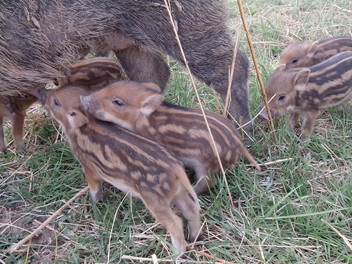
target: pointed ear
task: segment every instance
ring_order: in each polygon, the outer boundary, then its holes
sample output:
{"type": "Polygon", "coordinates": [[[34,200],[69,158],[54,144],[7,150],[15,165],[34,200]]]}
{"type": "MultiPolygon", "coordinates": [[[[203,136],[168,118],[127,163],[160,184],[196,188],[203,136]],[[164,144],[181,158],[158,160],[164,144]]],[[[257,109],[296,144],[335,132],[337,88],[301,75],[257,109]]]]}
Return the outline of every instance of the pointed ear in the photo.
{"type": "Polygon", "coordinates": [[[160,88],[157,84],[153,83],[143,83],[143,87],[144,86],[158,93],[161,93],[161,89],[160,88]]]}
{"type": "Polygon", "coordinates": [[[142,106],[139,112],[146,116],[148,116],[154,112],[161,104],[163,102],[164,98],[161,94],[153,94],[149,96],[142,102],[142,106]]]}
{"type": "Polygon", "coordinates": [[[309,79],[310,71],[311,70],[307,68],[298,72],[294,75],[293,84],[295,88],[296,91],[304,91],[306,87],[307,83],[309,79]]]}
{"type": "Polygon", "coordinates": [[[308,58],[312,58],[314,55],[316,51],[318,45],[318,41],[315,41],[309,45],[307,55],[308,58]]]}
{"type": "Polygon", "coordinates": [[[72,129],[73,128],[79,128],[85,124],[89,122],[88,118],[81,112],[78,110],[70,110],[68,114],[67,113],[67,118],[72,129]]]}

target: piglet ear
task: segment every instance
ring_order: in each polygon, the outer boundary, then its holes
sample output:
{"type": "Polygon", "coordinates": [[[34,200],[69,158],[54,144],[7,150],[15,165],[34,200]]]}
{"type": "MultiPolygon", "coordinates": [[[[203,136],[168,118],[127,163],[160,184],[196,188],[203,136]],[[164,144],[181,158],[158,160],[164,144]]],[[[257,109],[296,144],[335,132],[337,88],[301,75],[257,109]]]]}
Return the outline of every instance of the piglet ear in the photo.
{"type": "Polygon", "coordinates": [[[307,85],[308,79],[309,81],[310,69],[306,68],[296,73],[294,76],[293,85],[294,83],[295,90],[300,91],[304,91],[307,85]]]}
{"type": "Polygon", "coordinates": [[[67,116],[67,118],[72,129],[73,128],[79,128],[83,126],[84,124],[88,123],[89,120],[88,119],[83,113],[78,110],[70,110],[67,116]]]}
{"type": "Polygon", "coordinates": [[[312,58],[314,55],[316,51],[318,45],[318,41],[314,41],[314,42],[310,44],[308,48],[307,55],[308,58],[312,58]]]}
{"type": "Polygon", "coordinates": [[[148,116],[154,112],[161,104],[163,102],[164,98],[161,94],[153,94],[149,96],[142,102],[142,106],[139,112],[146,116],[148,116]]]}
{"type": "Polygon", "coordinates": [[[144,86],[158,93],[161,93],[161,89],[160,88],[157,84],[153,83],[143,83],[143,87],[144,86]]]}

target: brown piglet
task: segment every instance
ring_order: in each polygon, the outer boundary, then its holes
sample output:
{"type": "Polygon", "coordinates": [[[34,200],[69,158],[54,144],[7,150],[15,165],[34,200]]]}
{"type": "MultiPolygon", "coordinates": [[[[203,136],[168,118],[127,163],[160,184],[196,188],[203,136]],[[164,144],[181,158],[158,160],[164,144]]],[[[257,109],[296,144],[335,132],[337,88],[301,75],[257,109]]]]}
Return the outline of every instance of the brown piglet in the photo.
{"type": "MultiPolygon", "coordinates": [[[[302,117],[303,121],[301,136],[302,140],[306,140],[310,135],[318,117],[323,109],[341,104],[352,96],[352,51],[346,51],[338,54],[323,62],[308,68],[301,68],[284,71],[284,70],[274,72],[267,82],[265,88],[268,99],[270,99],[269,105],[271,112],[275,115],[279,115],[287,111],[290,113],[289,122],[290,129],[293,130],[298,120],[302,117]]],[[[266,116],[265,112],[262,116],[266,116]]]]}
{"type": "MultiPolygon", "coordinates": [[[[91,114],[99,119],[112,122],[155,141],[159,143],[172,152],[188,167],[194,170],[198,181],[195,187],[196,194],[207,192],[208,188],[216,184],[216,180],[214,174],[220,172],[220,167],[202,114],[200,110],[171,105],[164,102],[159,87],[154,84],[148,83],[126,82],[115,82],[101,90],[81,98],[82,106],[91,114]]],[[[245,156],[259,171],[259,167],[242,142],[240,136],[232,122],[225,118],[212,112],[206,111],[206,115],[214,138],[217,150],[219,154],[223,166],[227,167],[235,163],[241,156],[245,156]]]]}
{"type": "Polygon", "coordinates": [[[338,53],[346,51],[352,51],[352,39],[347,37],[333,37],[318,41],[310,42],[303,41],[290,44],[281,54],[279,63],[280,65],[284,64],[286,70],[301,67],[309,67],[319,63],[329,58],[338,53]]]}
{"type": "Polygon", "coordinates": [[[186,174],[182,163],[159,144],[117,126],[111,123],[97,120],[81,109],[80,102],[80,96],[87,95],[88,91],[78,87],[66,86],[56,90],[39,90],[39,98],[52,115],[62,126],[75,156],[83,167],[94,203],[102,198],[102,182],[106,181],[122,191],[131,193],[135,197],[140,198],[156,219],[163,224],[171,235],[172,244],[179,251],[186,251],[187,244],[185,240],[182,220],[171,210],[171,204],[175,204],[189,222],[190,226],[190,240],[196,239],[201,227],[199,202],[186,174]]]}

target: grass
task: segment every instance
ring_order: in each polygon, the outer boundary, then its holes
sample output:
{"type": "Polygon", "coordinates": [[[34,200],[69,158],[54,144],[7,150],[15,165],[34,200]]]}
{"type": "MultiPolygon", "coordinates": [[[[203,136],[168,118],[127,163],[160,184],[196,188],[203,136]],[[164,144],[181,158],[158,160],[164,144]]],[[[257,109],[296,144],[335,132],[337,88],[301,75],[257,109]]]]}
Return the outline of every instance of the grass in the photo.
{"type": "MultiPolygon", "coordinates": [[[[31,109],[26,122],[26,153],[11,153],[7,156],[0,156],[0,263],[140,263],[141,258],[147,258],[151,264],[153,253],[161,263],[215,263],[215,261],[198,254],[199,250],[234,263],[352,263],[352,253],[340,236],[320,220],[327,221],[351,241],[352,237],[352,144],[352,110],[341,112],[334,108],[328,109],[320,116],[310,140],[302,143],[295,134],[288,131],[285,116],[275,120],[276,133],[278,144],[273,143],[268,124],[255,120],[255,141],[250,151],[258,162],[265,165],[259,173],[242,160],[233,171],[227,170],[227,178],[235,208],[231,208],[229,199],[222,177],[218,178],[219,183],[208,195],[200,196],[204,226],[204,240],[196,243],[196,251],[185,253],[182,257],[173,254],[169,236],[161,226],[157,224],[140,201],[127,197],[109,185],[105,185],[105,199],[97,205],[93,205],[88,194],[79,198],[42,232],[14,254],[7,254],[6,249],[28,235],[35,228],[86,185],[82,171],[56,124],[37,105],[31,109]]],[[[308,41],[342,35],[351,37],[352,12],[352,2],[347,0],[326,1],[258,0],[244,2],[245,12],[264,84],[277,65],[279,55],[290,39],[308,41]]],[[[171,61],[172,76],[166,94],[167,101],[195,108],[197,103],[185,70],[171,61]]],[[[250,104],[253,117],[259,112],[262,98],[252,65],[250,81],[250,104]]],[[[197,83],[202,100],[206,108],[216,111],[219,97],[202,83],[197,83]]],[[[229,24],[233,32],[241,26],[236,4],[231,1],[231,20],[229,24]]],[[[249,55],[249,50],[242,30],[240,48],[249,55]]],[[[5,129],[11,152],[13,150],[8,122],[5,129]]]]}

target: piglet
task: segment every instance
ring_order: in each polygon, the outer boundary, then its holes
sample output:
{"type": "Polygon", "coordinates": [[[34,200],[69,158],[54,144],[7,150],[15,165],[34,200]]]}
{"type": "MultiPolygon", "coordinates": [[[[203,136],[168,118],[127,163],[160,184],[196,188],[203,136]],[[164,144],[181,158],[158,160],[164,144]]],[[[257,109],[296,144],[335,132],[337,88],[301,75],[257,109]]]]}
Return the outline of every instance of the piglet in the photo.
{"type": "MultiPolygon", "coordinates": [[[[171,105],[164,102],[159,87],[154,84],[120,81],[122,82],[115,82],[103,89],[89,95],[81,97],[82,106],[92,115],[101,120],[109,121],[119,125],[124,128],[128,129],[159,143],[173,153],[188,167],[194,170],[198,181],[195,187],[196,194],[200,194],[208,191],[208,188],[216,184],[216,180],[214,175],[220,171],[220,167],[202,114],[200,110],[171,105]]],[[[228,167],[236,162],[241,156],[245,156],[259,171],[260,168],[241,141],[239,133],[233,124],[227,119],[217,114],[207,111],[206,114],[215,142],[223,166],[228,167]]]]}
{"type": "MultiPolygon", "coordinates": [[[[301,136],[302,140],[306,140],[310,135],[318,117],[323,109],[333,106],[339,105],[350,98],[352,94],[352,51],[346,51],[338,54],[323,62],[308,68],[303,68],[293,69],[285,71],[284,69],[278,70],[270,77],[266,84],[265,88],[268,99],[270,99],[269,107],[273,114],[277,116],[287,111],[290,113],[289,120],[289,125],[290,129],[294,128],[299,118],[303,119],[301,136]]],[[[265,113],[261,116],[266,116],[265,113]]]]}
{"type": "Polygon", "coordinates": [[[316,41],[310,43],[305,41],[293,43],[288,46],[281,54],[279,64],[284,64],[286,70],[289,69],[301,67],[309,67],[319,63],[329,58],[338,53],[346,51],[352,51],[352,39],[347,37],[332,37],[324,40],[316,41]]]}
{"type": "Polygon", "coordinates": [[[171,204],[175,204],[180,210],[185,218],[190,221],[190,239],[195,240],[201,228],[199,202],[186,174],[182,163],[165,149],[156,143],[113,124],[97,120],[83,110],[80,106],[80,97],[88,94],[87,90],[72,86],[67,86],[52,91],[42,90],[39,93],[40,100],[49,111],[52,117],[60,123],[68,139],[75,156],[83,167],[94,203],[102,198],[102,182],[106,181],[122,191],[129,192],[135,197],[140,198],[156,219],[163,224],[171,235],[172,244],[179,251],[186,251],[187,244],[184,237],[182,220],[172,211],[171,204]]]}

